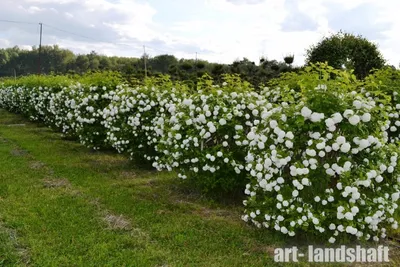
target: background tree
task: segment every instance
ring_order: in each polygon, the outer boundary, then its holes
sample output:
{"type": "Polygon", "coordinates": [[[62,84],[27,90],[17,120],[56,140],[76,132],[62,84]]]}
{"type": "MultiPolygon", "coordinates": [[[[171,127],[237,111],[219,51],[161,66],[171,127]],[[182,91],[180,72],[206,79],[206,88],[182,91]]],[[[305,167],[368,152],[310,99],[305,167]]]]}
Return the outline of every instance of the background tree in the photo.
{"type": "MultiPolygon", "coordinates": [[[[233,64],[224,64],[214,63],[199,59],[178,59],[174,56],[168,54],[151,57],[148,55],[143,55],[139,58],[131,57],[126,57],[108,56],[97,54],[94,50],[87,54],[76,55],[71,50],[63,49],[56,45],[51,46],[42,46],[41,61],[41,74],[45,75],[50,73],[61,74],[83,74],[87,72],[108,70],[118,72],[129,81],[134,80],[143,80],[145,75],[144,68],[144,59],[146,56],[147,74],[149,77],[164,74],[170,75],[173,80],[183,81],[188,84],[196,85],[197,79],[205,74],[209,75],[216,81],[221,81],[221,75],[229,73],[239,74],[242,79],[253,84],[256,87],[269,81],[270,79],[278,77],[282,72],[293,71],[295,69],[283,62],[272,60],[263,59],[256,63],[246,58],[236,60],[233,64]]],[[[31,50],[20,49],[18,46],[11,48],[0,49],[0,76],[14,76],[14,72],[17,76],[39,73],[38,64],[39,55],[38,48],[34,46],[31,50]]]]}
{"type": "Polygon", "coordinates": [[[337,69],[344,68],[354,69],[354,73],[358,79],[364,79],[372,69],[380,69],[385,65],[385,61],[378,49],[377,45],[369,41],[360,35],[354,35],[340,31],[340,32],[329,37],[325,37],[316,45],[310,47],[306,53],[306,64],[321,62],[328,62],[329,65],[337,69]]]}

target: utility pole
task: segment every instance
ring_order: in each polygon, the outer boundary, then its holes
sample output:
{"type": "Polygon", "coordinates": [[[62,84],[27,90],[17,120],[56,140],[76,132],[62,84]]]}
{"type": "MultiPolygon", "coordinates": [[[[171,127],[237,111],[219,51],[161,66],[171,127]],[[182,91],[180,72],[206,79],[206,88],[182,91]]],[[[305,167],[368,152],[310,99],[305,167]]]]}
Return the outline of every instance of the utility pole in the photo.
{"type": "Polygon", "coordinates": [[[39,54],[38,69],[38,74],[41,75],[41,52],[42,36],[42,23],[39,23],[40,27],[40,37],[39,50],[39,54]]]}
{"type": "Polygon", "coordinates": [[[146,53],[145,47],[143,44],[144,52],[144,57],[143,55],[144,59],[145,74],[145,78],[147,78],[147,66],[146,59],[147,61],[146,56],[147,58],[146,53]]]}
{"type": "Polygon", "coordinates": [[[195,64],[195,71],[197,74],[197,53],[196,51],[195,64]]]}

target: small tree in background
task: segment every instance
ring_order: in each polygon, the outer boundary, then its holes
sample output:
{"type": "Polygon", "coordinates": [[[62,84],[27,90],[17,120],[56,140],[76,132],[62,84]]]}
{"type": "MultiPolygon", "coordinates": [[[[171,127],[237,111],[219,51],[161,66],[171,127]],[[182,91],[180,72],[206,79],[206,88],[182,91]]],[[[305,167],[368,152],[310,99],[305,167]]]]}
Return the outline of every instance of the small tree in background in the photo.
{"type": "Polygon", "coordinates": [[[294,61],[294,55],[292,54],[290,54],[284,57],[284,62],[290,66],[291,66],[291,65],[294,61]]]}
{"type": "Polygon", "coordinates": [[[385,60],[379,51],[377,45],[369,41],[360,35],[354,35],[340,31],[340,32],[329,37],[325,37],[316,45],[310,47],[306,53],[306,64],[321,62],[328,62],[329,65],[337,69],[341,69],[344,67],[347,69],[354,69],[354,73],[358,79],[364,79],[372,69],[381,69],[385,64],[385,60]]]}

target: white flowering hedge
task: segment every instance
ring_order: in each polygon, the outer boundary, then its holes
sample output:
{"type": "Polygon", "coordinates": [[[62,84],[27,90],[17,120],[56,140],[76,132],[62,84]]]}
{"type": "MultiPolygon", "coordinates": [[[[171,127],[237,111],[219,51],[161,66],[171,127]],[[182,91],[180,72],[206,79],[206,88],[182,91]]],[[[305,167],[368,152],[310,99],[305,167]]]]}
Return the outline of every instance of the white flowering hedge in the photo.
{"type": "Polygon", "coordinates": [[[205,81],[198,85],[199,91],[194,94],[185,96],[165,113],[157,119],[163,122],[164,133],[156,146],[159,155],[154,160],[153,166],[160,170],[165,169],[171,170],[176,169],[180,178],[185,179],[189,177],[207,189],[219,188],[228,191],[245,184],[247,174],[245,170],[245,157],[249,148],[246,136],[251,127],[260,123],[261,113],[272,107],[267,102],[265,97],[249,90],[249,85],[233,77],[226,76],[221,87],[212,84],[211,80],[205,81]]]}
{"type": "Polygon", "coordinates": [[[338,76],[335,80],[326,80],[324,84],[316,88],[305,86],[301,87],[301,96],[297,103],[282,105],[275,110],[248,134],[250,148],[247,167],[252,180],[246,187],[246,194],[250,196],[245,202],[247,214],[242,217],[246,221],[251,221],[259,227],[271,228],[291,236],[300,231],[311,232],[326,236],[332,244],[342,235],[350,234],[367,240],[371,238],[376,241],[386,236],[387,227],[397,228],[398,224],[393,215],[398,206],[400,177],[398,167],[398,147],[394,145],[387,145],[387,132],[388,125],[386,111],[374,101],[357,92],[358,83],[338,76]]]}
{"type": "Polygon", "coordinates": [[[158,155],[156,147],[160,139],[164,134],[164,124],[174,112],[176,103],[180,103],[186,88],[179,86],[177,88],[168,80],[158,80],[156,84],[149,83],[146,85],[133,88],[125,86],[110,94],[111,103],[100,112],[102,116],[103,124],[106,128],[106,142],[112,145],[118,152],[127,154],[133,159],[145,160],[150,161],[158,155]]]}
{"type": "Polygon", "coordinates": [[[400,94],[400,72],[391,68],[387,68],[374,72],[373,74],[366,78],[365,88],[363,88],[363,91],[366,96],[370,98],[375,97],[373,98],[385,99],[390,104],[382,106],[387,110],[390,122],[388,130],[388,134],[389,142],[394,143],[400,141],[400,94]]]}
{"type": "Polygon", "coordinates": [[[292,236],[300,232],[315,233],[333,243],[345,236],[377,241],[385,237],[390,228],[397,229],[398,223],[395,214],[398,207],[400,191],[398,129],[400,101],[397,97],[398,87],[392,76],[399,73],[377,73],[364,83],[358,82],[353,75],[322,65],[308,68],[300,74],[288,74],[272,83],[272,87],[256,91],[235,76],[224,76],[224,84],[216,85],[208,78],[200,79],[196,91],[191,91],[185,86],[173,83],[165,78],[149,80],[140,86],[130,87],[113,73],[95,74],[76,80],[59,77],[30,77],[6,82],[0,88],[0,107],[23,114],[34,120],[41,121],[69,136],[78,138],[82,144],[95,149],[111,147],[135,160],[145,160],[158,170],[175,170],[178,177],[201,185],[204,189],[230,191],[242,187],[246,195],[244,220],[292,236]]]}

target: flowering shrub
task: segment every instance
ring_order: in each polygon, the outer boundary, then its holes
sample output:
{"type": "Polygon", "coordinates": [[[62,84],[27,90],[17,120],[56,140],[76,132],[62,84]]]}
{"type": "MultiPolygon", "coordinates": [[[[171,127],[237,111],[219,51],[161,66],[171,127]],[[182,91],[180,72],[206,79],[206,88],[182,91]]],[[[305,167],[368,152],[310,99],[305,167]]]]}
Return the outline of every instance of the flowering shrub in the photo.
{"type": "Polygon", "coordinates": [[[315,89],[315,84],[302,86],[300,102],[290,105],[282,104],[261,121],[247,136],[250,148],[246,167],[250,174],[251,181],[246,187],[247,200],[245,200],[246,210],[243,220],[252,222],[259,227],[271,228],[293,237],[299,231],[313,232],[325,236],[332,244],[343,235],[349,234],[367,240],[371,238],[376,241],[386,236],[387,226],[397,228],[398,224],[393,215],[398,206],[400,178],[398,164],[398,147],[387,144],[386,132],[388,125],[385,108],[380,107],[357,91],[359,83],[350,79],[339,72],[335,72],[336,79],[318,79],[323,83],[315,89]]]}
{"type": "Polygon", "coordinates": [[[388,70],[377,72],[363,83],[356,80],[352,74],[323,65],[308,67],[298,74],[288,74],[270,83],[268,87],[256,91],[236,76],[225,76],[222,85],[214,85],[211,79],[204,77],[197,83],[197,91],[191,91],[188,86],[172,83],[168,78],[150,79],[133,87],[126,84],[114,73],[93,74],[73,80],[63,77],[29,77],[0,84],[0,107],[28,116],[32,120],[41,121],[69,136],[78,138],[82,144],[93,148],[112,147],[136,160],[143,158],[159,170],[177,171],[178,177],[200,185],[206,190],[231,190],[242,187],[248,197],[244,202],[246,208],[243,220],[252,222],[259,227],[271,228],[291,236],[301,231],[316,233],[333,243],[345,235],[375,241],[385,237],[390,228],[399,227],[394,215],[398,207],[400,193],[399,156],[400,99],[397,94],[399,86],[399,72],[388,70]]]}
{"type": "Polygon", "coordinates": [[[105,141],[107,136],[107,132],[104,126],[102,115],[103,109],[107,107],[115,97],[115,91],[119,90],[125,86],[118,74],[108,72],[106,73],[97,73],[86,76],[80,81],[83,83],[77,83],[70,86],[70,95],[72,96],[66,103],[69,110],[67,117],[70,125],[75,135],[79,137],[80,142],[86,146],[97,150],[108,145],[105,141]]]}
{"type": "Polygon", "coordinates": [[[400,89],[400,72],[391,68],[386,68],[375,72],[371,75],[366,78],[365,87],[364,91],[365,95],[371,99],[380,100],[384,103],[380,104],[385,107],[388,112],[388,115],[390,120],[390,124],[387,130],[388,137],[390,143],[394,143],[400,141],[400,95],[399,97],[400,89]]]}
{"type": "Polygon", "coordinates": [[[107,130],[107,142],[120,153],[126,153],[133,159],[146,160],[151,161],[157,155],[155,147],[158,143],[160,138],[164,135],[164,121],[169,120],[170,114],[174,114],[174,106],[181,101],[181,96],[187,88],[181,87],[175,88],[171,82],[166,78],[149,80],[146,85],[134,88],[128,87],[123,87],[115,93],[109,106],[103,109],[101,113],[103,117],[103,123],[107,130]]]}
{"type": "Polygon", "coordinates": [[[229,191],[245,184],[247,174],[244,169],[245,157],[248,147],[246,136],[251,127],[258,124],[261,117],[272,105],[267,103],[264,97],[248,89],[248,84],[242,82],[235,77],[226,77],[222,87],[214,85],[208,80],[199,83],[199,92],[188,96],[168,108],[168,116],[161,116],[157,120],[163,122],[163,134],[156,148],[161,155],[155,159],[153,166],[160,170],[165,169],[171,170],[176,169],[180,178],[184,179],[189,178],[207,189],[217,188],[229,191]]]}

